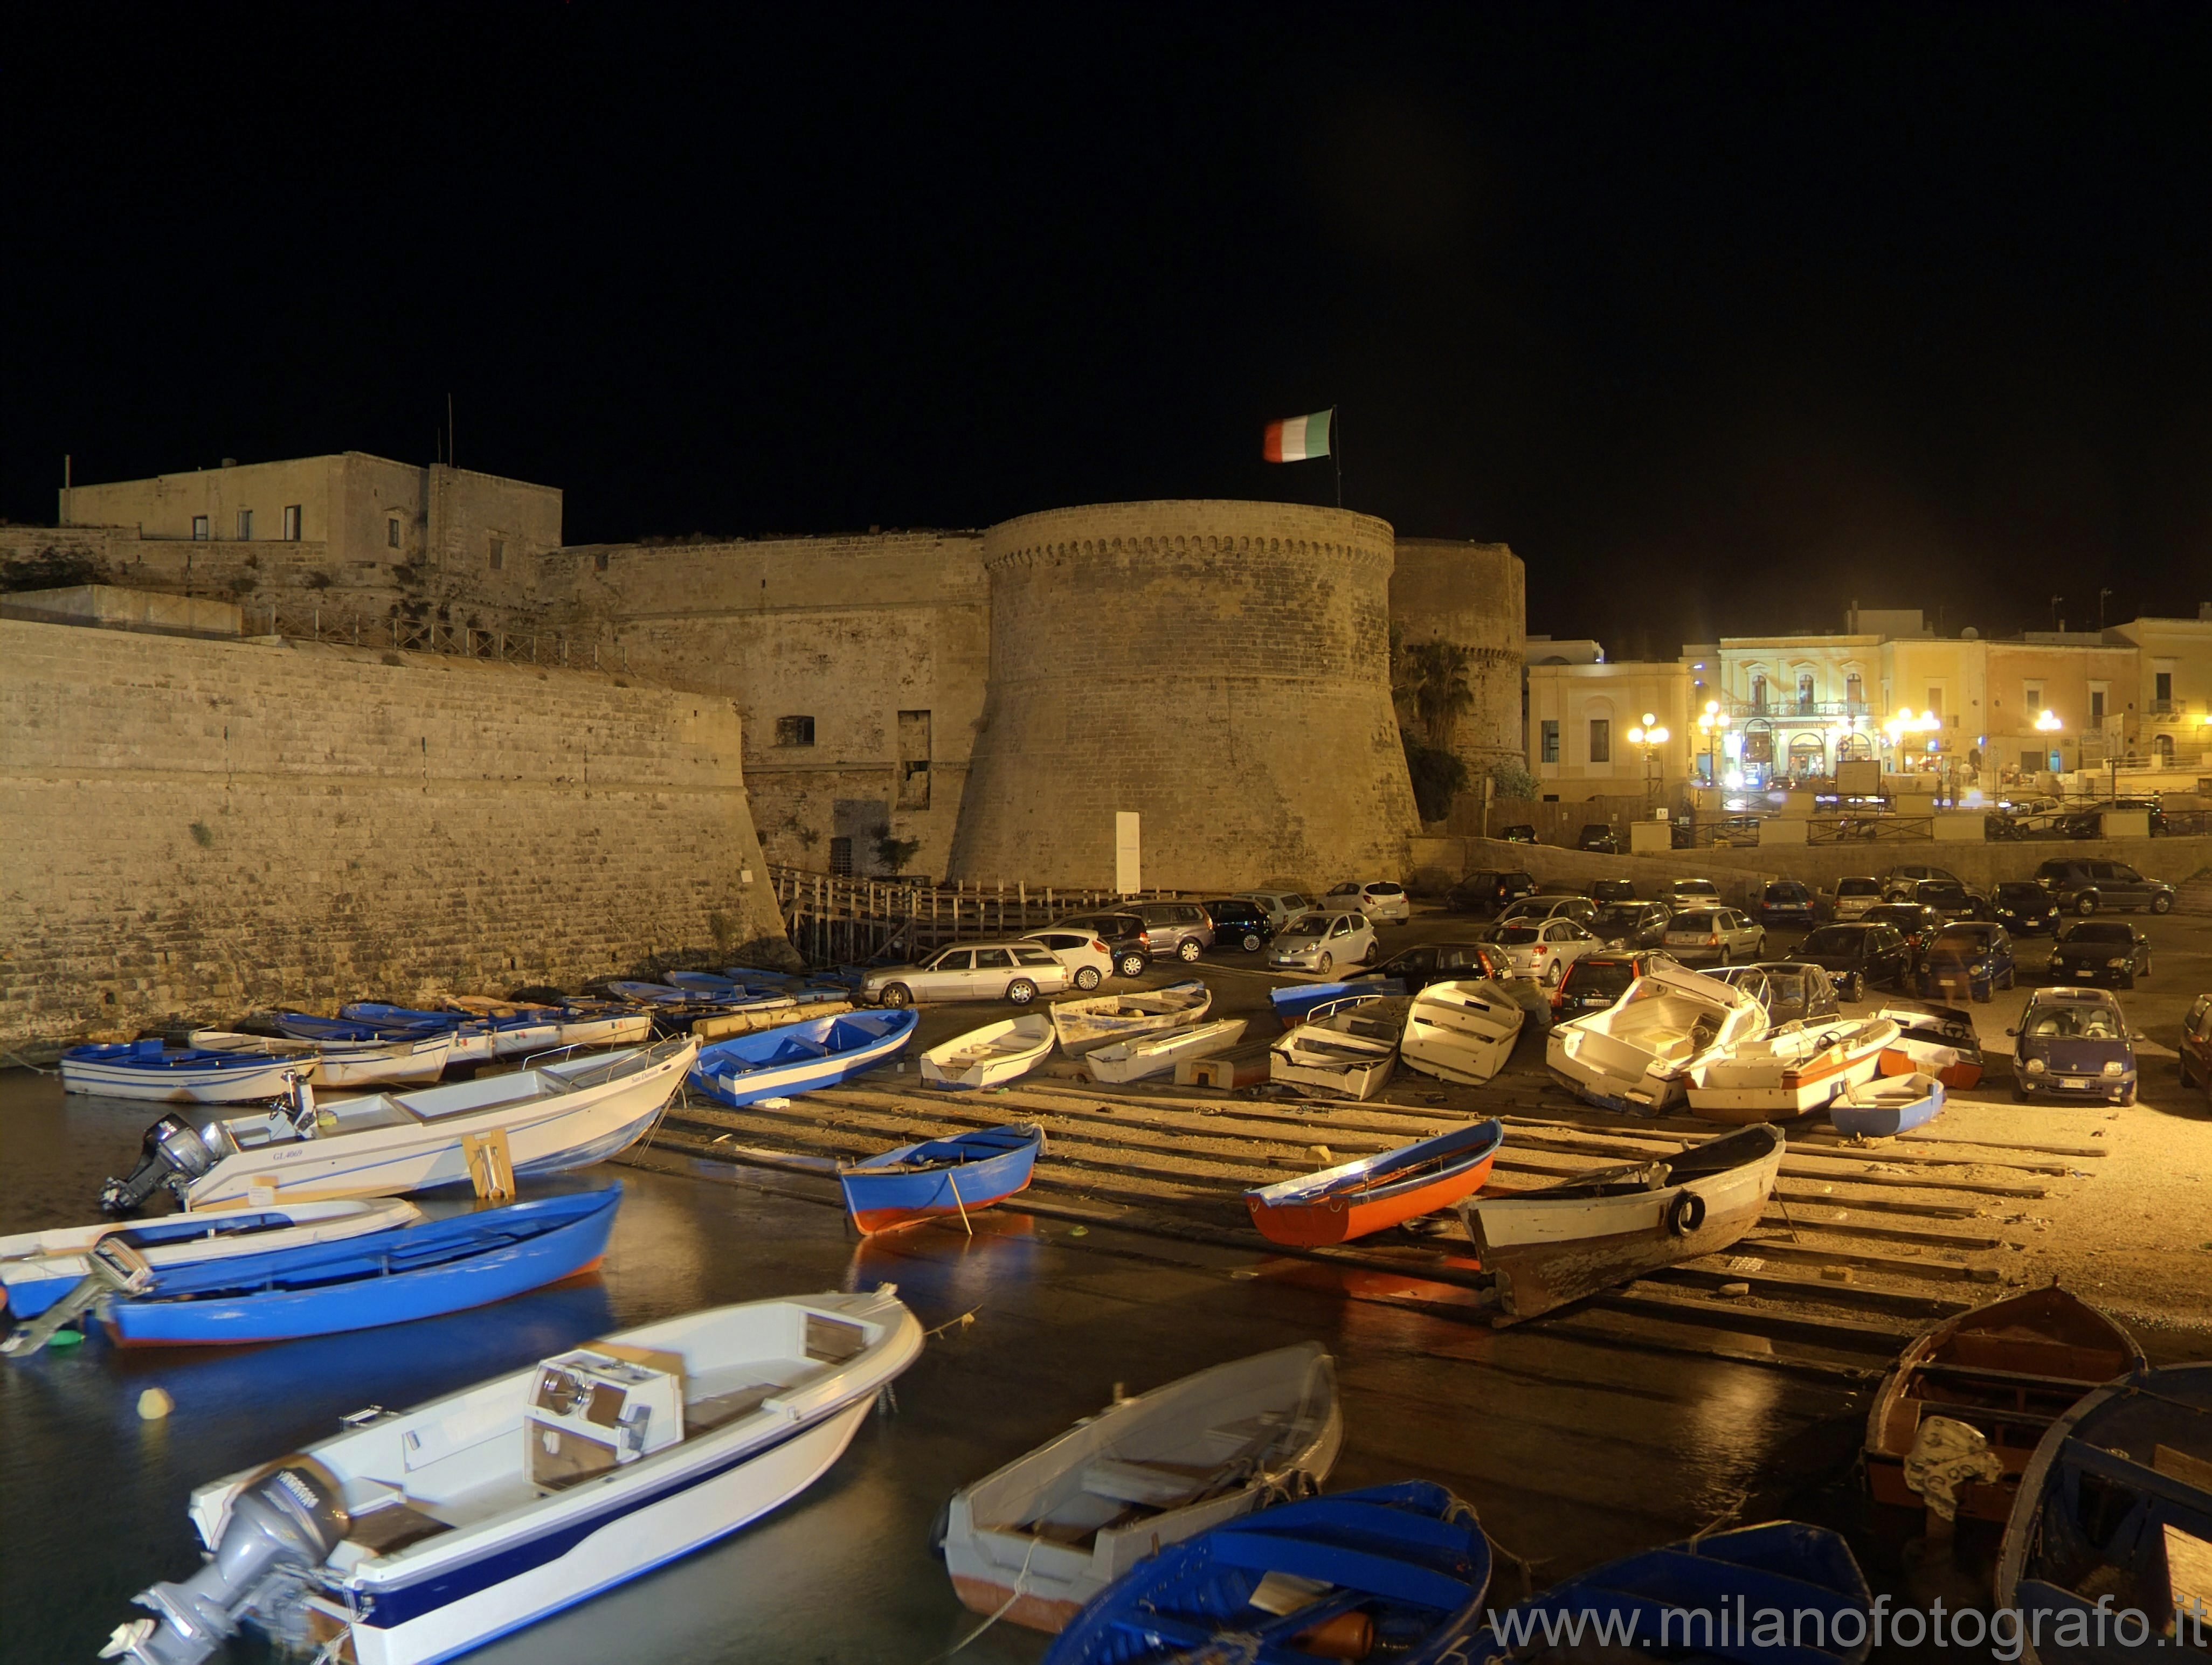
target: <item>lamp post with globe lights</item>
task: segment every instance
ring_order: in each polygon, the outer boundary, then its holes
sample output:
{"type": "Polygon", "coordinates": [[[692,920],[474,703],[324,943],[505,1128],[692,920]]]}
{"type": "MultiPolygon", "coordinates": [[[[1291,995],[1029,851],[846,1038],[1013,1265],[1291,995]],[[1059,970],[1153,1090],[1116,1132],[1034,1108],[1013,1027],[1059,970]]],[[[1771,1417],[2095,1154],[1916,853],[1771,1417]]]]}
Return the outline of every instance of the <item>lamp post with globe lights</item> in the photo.
{"type": "Polygon", "coordinates": [[[1705,785],[1717,785],[1717,754],[1731,720],[1728,713],[1722,710],[1717,699],[1708,699],[1695,723],[1704,742],[1703,751],[1705,759],[1705,785]]]}
{"type": "Polygon", "coordinates": [[[1656,713],[1644,713],[1642,724],[1631,728],[1627,736],[1630,743],[1643,749],[1647,802],[1656,801],[1659,784],[1654,773],[1653,764],[1657,748],[1664,745],[1670,737],[1668,730],[1657,723],[1656,713]]]}

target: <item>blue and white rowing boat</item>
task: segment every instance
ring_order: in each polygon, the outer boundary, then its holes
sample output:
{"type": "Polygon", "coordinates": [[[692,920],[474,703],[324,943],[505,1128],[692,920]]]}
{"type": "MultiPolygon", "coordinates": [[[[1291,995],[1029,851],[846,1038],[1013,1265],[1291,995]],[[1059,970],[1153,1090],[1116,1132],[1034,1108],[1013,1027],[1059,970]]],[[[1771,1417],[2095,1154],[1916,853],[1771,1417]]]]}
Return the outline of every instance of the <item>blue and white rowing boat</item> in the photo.
{"type": "Polygon", "coordinates": [[[416,1038],[441,1034],[452,1038],[447,1061],[456,1064],[484,1062],[495,1056],[489,1025],[457,1014],[423,1013],[374,1003],[358,1003],[343,1010],[353,1014],[333,1019],[291,1011],[277,1014],[276,1024],[288,1036],[309,1041],[353,1044],[392,1039],[416,1038]]]}
{"type": "Polygon", "coordinates": [[[246,1621],[276,1634],[321,1638],[361,1665],[434,1665],[606,1591],[732,1533],[805,1490],[841,1456],[881,1391],[920,1354],[921,1327],[887,1284],[871,1293],[827,1293],[712,1309],[620,1332],[395,1415],[377,1414],[296,1453],[199,1487],[190,1500],[192,1522],[214,1557],[182,1583],[158,1583],[136,1598],[152,1614],[118,1626],[106,1656],[149,1665],[199,1665],[246,1621]]]}
{"type": "Polygon", "coordinates": [[[840,1164],[838,1176],[851,1216],[864,1236],[940,1218],[965,1217],[1026,1188],[1045,1142],[1043,1129],[1037,1124],[1014,1124],[910,1144],[855,1162],[840,1164]]]}
{"type": "Polygon", "coordinates": [[[1917,1073],[1881,1076],[1847,1088],[1827,1105],[1832,1125],[1839,1134],[1887,1137],[1923,1125],[1943,1110],[1947,1088],[1934,1075],[1917,1073]]]}
{"type": "Polygon", "coordinates": [[[1559,1657],[1550,1650],[1569,1634],[1607,1658],[1692,1657],[1764,1665],[1858,1665],[1869,1656],[1875,1628],[1869,1586],[1847,1544],[1832,1530],[1794,1522],[1778,1522],[1716,1534],[1633,1555],[1566,1580],[1540,1596],[1492,1617],[1471,1656],[1507,1661],[1559,1657]]]}
{"type": "Polygon", "coordinates": [[[378,1002],[357,1002],[341,1007],[341,1016],[364,1020],[418,1021],[441,1026],[460,1037],[488,1033],[491,1057],[504,1057],[544,1050],[560,1044],[560,1014],[550,1008],[520,1008],[494,1015],[460,1011],[428,1011],[389,1006],[378,1002]]]}
{"type": "Polygon", "coordinates": [[[769,1097],[788,1096],[830,1087],[887,1062],[908,1044],[918,1023],[918,1014],[910,1009],[856,1012],[776,1026],[714,1043],[702,1050],[691,1072],[691,1081],[722,1104],[740,1108],[769,1097]]]}
{"type": "Polygon", "coordinates": [[[189,1037],[191,1045],[208,1050],[295,1056],[310,1073],[307,1078],[316,1087],[356,1088],[378,1086],[427,1084],[439,1081],[451,1057],[455,1037],[449,1032],[360,1040],[274,1039],[258,1035],[221,1030],[195,1030],[189,1037]]]}
{"type": "Polygon", "coordinates": [[[59,1063],[64,1092],[170,1103],[236,1104],[275,1099],[289,1093],[293,1080],[312,1074],[314,1063],[288,1051],[171,1047],[157,1038],[118,1044],[80,1045],[64,1051],[59,1063]]]}
{"type": "Polygon", "coordinates": [[[623,1193],[618,1183],[603,1190],[555,1196],[404,1226],[365,1236],[159,1268],[143,1293],[111,1295],[98,1310],[109,1335],[118,1347],[222,1345],[287,1340],[410,1322],[501,1300],[586,1271],[602,1259],[623,1193]]]}
{"type": "Polygon", "coordinates": [[[1339,981],[1291,984],[1269,990],[1269,1003],[1286,1030],[1304,1021],[1317,1007],[1358,994],[1379,994],[1385,992],[1374,985],[1339,981]]]}
{"type": "Polygon", "coordinates": [[[1044,1665],[1158,1665],[1199,1659],[1285,1661],[1310,1656],[1364,1660],[1382,1639],[1392,1665],[1437,1665],[1468,1658],[1490,1580],[1492,1553],[1471,1507],[1433,1483],[1408,1481],[1282,1504],[1163,1549],[1096,1598],[1062,1631],[1044,1656],[1044,1665]]]}

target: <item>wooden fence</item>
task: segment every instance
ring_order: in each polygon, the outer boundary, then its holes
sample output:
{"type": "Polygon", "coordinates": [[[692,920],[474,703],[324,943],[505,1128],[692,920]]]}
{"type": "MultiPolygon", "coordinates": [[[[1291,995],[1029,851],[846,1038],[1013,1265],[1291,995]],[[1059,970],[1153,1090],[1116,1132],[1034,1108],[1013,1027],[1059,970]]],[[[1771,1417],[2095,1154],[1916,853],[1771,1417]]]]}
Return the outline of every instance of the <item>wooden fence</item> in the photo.
{"type": "Polygon", "coordinates": [[[1064,917],[1148,900],[1173,899],[1182,893],[1154,889],[1127,896],[1107,889],[956,883],[938,886],[923,881],[851,877],[770,864],[769,874],[793,946],[812,965],[863,963],[878,958],[919,958],[953,941],[1016,936],[1044,927],[1064,917]]]}

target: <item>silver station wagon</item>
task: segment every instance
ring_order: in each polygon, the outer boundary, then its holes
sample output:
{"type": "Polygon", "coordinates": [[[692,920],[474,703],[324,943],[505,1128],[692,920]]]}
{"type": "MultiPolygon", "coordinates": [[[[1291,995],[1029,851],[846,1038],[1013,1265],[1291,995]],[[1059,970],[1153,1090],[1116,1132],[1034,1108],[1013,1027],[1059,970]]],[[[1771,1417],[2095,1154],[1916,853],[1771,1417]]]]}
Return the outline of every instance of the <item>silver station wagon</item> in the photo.
{"type": "Polygon", "coordinates": [[[869,972],[860,989],[863,1001],[900,1008],[920,1002],[1006,1001],[1026,1006],[1041,993],[1060,993],[1070,985],[1068,968],[1042,943],[1018,941],[963,944],[942,949],[921,965],[885,966],[869,972]]]}

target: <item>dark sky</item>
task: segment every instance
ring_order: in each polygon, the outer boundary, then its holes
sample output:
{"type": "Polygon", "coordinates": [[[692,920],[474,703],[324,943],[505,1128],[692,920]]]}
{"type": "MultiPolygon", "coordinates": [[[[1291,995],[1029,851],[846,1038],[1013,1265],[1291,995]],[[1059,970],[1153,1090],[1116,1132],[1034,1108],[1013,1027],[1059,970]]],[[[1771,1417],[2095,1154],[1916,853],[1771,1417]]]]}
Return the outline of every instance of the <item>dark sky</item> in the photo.
{"type": "Polygon", "coordinates": [[[1851,596],[2005,632],[2094,614],[2191,613],[2212,593],[2212,6],[1691,6],[682,9],[586,3],[511,7],[13,8],[6,27],[7,350],[0,515],[50,518],[64,451],[87,481],[351,448],[428,461],[452,392],[460,463],[563,486],[569,539],[982,524],[1045,506],[1180,494],[1329,499],[1329,469],[1257,460],[1266,418],[1340,407],[1346,501],[1417,534],[1508,540],[1528,563],[1531,629],[1604,637],[1617,657],[1712,633],[1832,626],[1851,596]]]}

